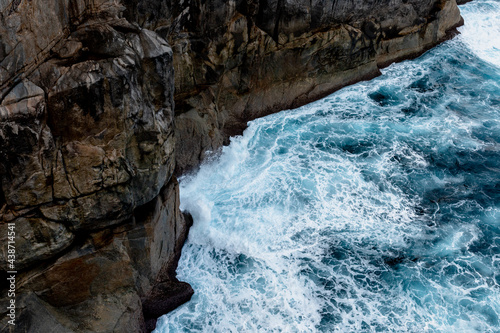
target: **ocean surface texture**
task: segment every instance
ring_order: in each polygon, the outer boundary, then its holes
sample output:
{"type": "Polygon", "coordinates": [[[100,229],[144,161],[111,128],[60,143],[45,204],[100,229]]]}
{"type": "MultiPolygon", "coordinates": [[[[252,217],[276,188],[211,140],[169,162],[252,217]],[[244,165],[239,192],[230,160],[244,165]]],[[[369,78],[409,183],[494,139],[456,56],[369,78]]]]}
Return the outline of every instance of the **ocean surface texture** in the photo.
{"type": "Polygon", "coordinates": [[[194,222],[178,268],[179,279],[190,283],[196,291],[193,300],[158,320],[158,332],[500,332],[500,1],[475,0],[460,7],[466,22],[461,35],[428,52],[418,59],[392,65],[384,70],[381,77],[345,88],[321,100],[298,109],[285,111],[251,122],[243,136],[235,137],[218,158],[204,165],[197,174],[181,180],[181,208],[192,213],[194,222]]]}

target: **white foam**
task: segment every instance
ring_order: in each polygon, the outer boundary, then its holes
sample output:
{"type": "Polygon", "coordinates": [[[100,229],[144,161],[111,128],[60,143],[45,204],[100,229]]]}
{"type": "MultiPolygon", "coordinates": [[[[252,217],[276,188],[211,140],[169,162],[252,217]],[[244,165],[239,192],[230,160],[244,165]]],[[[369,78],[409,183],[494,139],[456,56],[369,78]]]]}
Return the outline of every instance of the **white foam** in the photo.
{"type": "Polygon", "coordinates": [[[472,52],[482,59],[491,63],[500,68],[500,2],[493,0],[473,1],[460,7],[461,13],[464,18],[464,26],[459,28],[461,34],[459,38],[472,52]]]}
{"type": "MultiPolygon", "coordinates": [[[[346,300],[354,309],[348,313],[339,313],[344,323],[341,327],[360,327],[362,321],[372,316],[379,317],[373,293],[358,289],[351,276],[340,274],[320,261],[331,237],[339,237],[354,243],[375,242],[380,246],[392,247],[405,246],[408,236],[422,232],[420,227],[412,223],[411,201],[387,181],[387,190],[381,191],[376,184],[364,178],[362,168],[369,167],[382,174],[394,166],[389,156],[374,156],[373,165],[358,165],[345,154],[336,154],[312,148],[315,138],[307,139],[312,127],[318,129],[328,125],[321,117],[295,132],[289,128],[309,117],[315,109],[325,107],[321,102],[312,107],[289,113],[276,124],[276,116],[253,122],[242,137],[235,138],[229,147],[225,147],[219,161],[203,166],[196,177],[181,181],[181,194],[182,208],[192,212],[195,223],[178,269],[178,278],[190,281],[198,292],[192,302],[197,305],[195,311],[187,305],[162,318],[158,325],[164,333],[183,325],[184,320],[197,323],[206,331],[279,331],[286,327],[289,332],[314,331],[321,321],[320,314],[330,301],[321,296],[322,288],[301,273],[305,258],[330,275],[343,280],[361,299],[346,300]],[[252,262],[250,269],[240,273],[227,271],[242,254],[252,262]],[[284,144],[288,150],[284,153],[280,151],[284,144]],[[365,307],[371,308],[368,315],[365,307]],[[265,282],[257,283],[260,278],[265,282]]],[[[422,162],[417,152],[409,152],[408,156],[415,159],[417,165],[422,162]]],[[[361,264],[353,262],[349,270],[361,264]]],[[[331,138],[337,140],[335,133],[331,133],[331,138]]],[[[365,124],[359,123],[360,128],[366,128],[365,124]]]]}

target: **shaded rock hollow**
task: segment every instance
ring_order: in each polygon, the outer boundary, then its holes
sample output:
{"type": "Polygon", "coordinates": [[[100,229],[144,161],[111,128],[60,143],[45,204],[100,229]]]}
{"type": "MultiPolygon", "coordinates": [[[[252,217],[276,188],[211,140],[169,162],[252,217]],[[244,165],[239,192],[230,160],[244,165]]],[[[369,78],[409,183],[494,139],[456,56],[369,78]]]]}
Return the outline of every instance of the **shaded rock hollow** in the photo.
{"type": "MultiPolygon", "coordinates": [[[[149,330],[154,327],[155,318],[190,299],[193,289],[174,278],[177,261],[191,221],[179,211],[177,174],[193,169],[212,151],[216,151],[232,135],[241,133],[249,120],[280,110],[298,106],[326,95],[345,85],[378,75],[380,67],[417,55],[449,37],[462,21],[455,0],[360,1],[293,0],[190,0],[178,1],[138,0],[71,0],[47,2],[40,0],[0,0],[0,240],[6,245],[8,222],[16,225],[17,330],[31,332],[124,332],[149,330]]],[[[6,285],[2,285],[0,331],[10,331],[5,315],[6,285]]],[[[0,255],[3,284],[8,270],[7,249],[3,245],[0,255]]]]}

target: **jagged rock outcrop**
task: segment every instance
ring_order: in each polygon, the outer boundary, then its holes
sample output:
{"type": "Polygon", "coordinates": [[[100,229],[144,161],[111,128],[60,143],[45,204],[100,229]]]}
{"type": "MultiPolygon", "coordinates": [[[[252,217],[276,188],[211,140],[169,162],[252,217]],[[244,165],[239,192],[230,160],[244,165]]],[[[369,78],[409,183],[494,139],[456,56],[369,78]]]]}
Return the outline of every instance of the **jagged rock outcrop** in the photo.
{"type": "MultiPolygon", "coordinates": [[[[216,151],[232,135],[241,133],[249,120],[277,111],[301,105],[351,83],[378,75],[380,68],[393,62],[415,56],[449,37],[462,21],[455,0],[385,0],[375,1],[349,0],[99,0],[0,0],[0,239],[6,244],[8,222],[16,225],[17,330],[31,332],[128,332],[152,329],[157,317],[189,299],[193,291],[188,284],[177,281],[174,270],[191,221],[179,211],[177,180],[174,175],[196,167],[210,151],[216,151]]],[[[6,288],[7,250],[4,245],[0,251],[2,290],[6,288]]],[[[9,331],[5,315],[7,299],[3,290],[0,299],[1,331],[9,331]]]]}

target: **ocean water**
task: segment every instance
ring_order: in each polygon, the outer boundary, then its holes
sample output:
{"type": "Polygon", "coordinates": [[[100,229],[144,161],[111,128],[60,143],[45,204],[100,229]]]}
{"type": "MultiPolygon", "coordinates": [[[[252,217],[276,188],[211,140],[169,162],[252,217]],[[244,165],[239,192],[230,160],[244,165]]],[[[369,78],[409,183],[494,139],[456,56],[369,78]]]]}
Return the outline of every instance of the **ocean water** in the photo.
{"type": "Polygon", "coordinates": [[[500,1],[476,0],[460,7],[466,22],[460,35],[414,60],[392,65],[384,70],[381,77],[345,88],[317,102],[253,121],[242,136],[235,137],[218,158],[202,166],[198,174],[181,179],[181,207],[193,215],[194,223],[177,269],[179,279],[190,283],[196,291],[191,301],[159,319],[155,332],[500,332],[500,1]]]}

